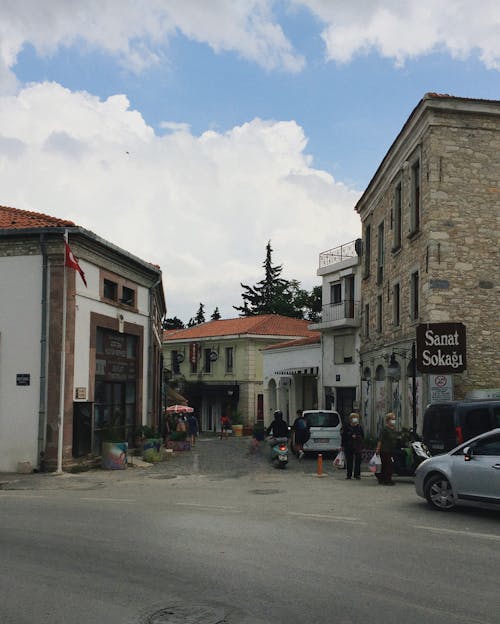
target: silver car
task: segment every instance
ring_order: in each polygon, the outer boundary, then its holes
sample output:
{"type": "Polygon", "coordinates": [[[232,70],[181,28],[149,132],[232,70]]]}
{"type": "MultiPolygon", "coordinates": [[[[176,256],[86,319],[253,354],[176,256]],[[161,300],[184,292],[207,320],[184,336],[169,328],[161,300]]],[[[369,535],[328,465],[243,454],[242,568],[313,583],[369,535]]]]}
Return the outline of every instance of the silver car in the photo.
{"type": "Polygon", "coordinates": [[[415,486],[417,494],[426,499],[432,508],[444,511],[449,511],[458,505],[475,506],[489,508],[500,509],[500,427],[471,439],[445,454],[435,456],[426,460],[417,467],[415,478],[415,486]]]}

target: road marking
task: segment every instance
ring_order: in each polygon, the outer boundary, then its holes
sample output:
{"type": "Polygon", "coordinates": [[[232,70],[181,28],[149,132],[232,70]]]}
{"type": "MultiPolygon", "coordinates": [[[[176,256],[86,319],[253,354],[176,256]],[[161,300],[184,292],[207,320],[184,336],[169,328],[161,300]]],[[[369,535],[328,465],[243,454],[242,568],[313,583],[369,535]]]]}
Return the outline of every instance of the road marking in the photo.
{"type": "Polygon", "coordinates": [[[212,509],[226,511],[232,511],[236,513],[241,513],[241,510],[233,506],[227,506],[213,505],[197,503],[177,502],[176,501],[175,505],[180,506],[194,507],[195,508],[212,509]]]}
{"type": "Polygon", "coordinates": [[[473,532],[441,528],[418,525],[413,525],[413,528],[430,531],[432,532],[445,533],[452,535],[458,535],[479,538],[498,540],[500,541],[500,535],[480,533],[473,532]]]}
{"type": "Polygon", "coordinates": [[[5,490],[1,490],[1,495],[6,494],[10,497],[27,498],[42,499],[47,497],[45,495],[29,494],[20,493],[12,491],[5,490]]]}
{"type": "Polygon", "coordinates": [[[365,525],[368,522],[362,521],[355,517],[348,517],[334,516],[327,514],[311,514],[296,512],[287,512],[288,515],[303,517],[308,518],[327,519],[325,520],[339,521],[365,525]]]}
{"type": "Polygon", "coordinates": [[[108,502],[129,503],[135,503],[138,502],[134,499],[123,499],[111,498],[87,497],[83,497],[79,500],[93,502],[108,502]]]}

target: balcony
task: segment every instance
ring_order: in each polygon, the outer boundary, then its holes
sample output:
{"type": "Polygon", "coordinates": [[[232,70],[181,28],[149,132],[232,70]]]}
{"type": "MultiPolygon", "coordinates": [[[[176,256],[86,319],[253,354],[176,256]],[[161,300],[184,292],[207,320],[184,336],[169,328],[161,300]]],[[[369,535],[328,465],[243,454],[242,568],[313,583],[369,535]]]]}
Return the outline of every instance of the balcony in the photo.
{"type": "Polygon", "coordinates": [[[357,239],[332,249],[319,253],[319,268],[320,270],[330,266],[344,261],[350,259],[357,258],[359,255],[357,248],[359,249],[360,239],[357,239]]]}
{"type": "Polygon", "coordinates": [[[337,303],[326,304],[322,306],[322,320],[308,327],[312,330],[318,330],[353,327],[360,327],[360,302],[352,300],[345,300],[337,303]]]}

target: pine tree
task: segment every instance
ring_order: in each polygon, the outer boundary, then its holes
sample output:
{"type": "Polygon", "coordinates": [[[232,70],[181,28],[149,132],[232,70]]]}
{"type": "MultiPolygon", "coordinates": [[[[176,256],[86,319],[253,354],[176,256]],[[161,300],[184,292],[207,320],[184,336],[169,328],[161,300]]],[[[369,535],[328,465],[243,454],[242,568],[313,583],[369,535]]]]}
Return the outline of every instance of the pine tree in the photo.
{"type": "Polygon", "coordinates": [[[185,328],[185,326],[181,319],[177,318],[179,317],[173,316],[175,317],[165,319],[163,322],[163,329],[171,330],[174,329],[181,329],[185,328]]]}
{"type": "Polygon", "coordinates": [[[272,265],[272,252],[271,241],[269,241],[266,247],[266,258],[263,264],[265,274],[264,279],[258,282],[255,286],[251,286],[241,283],[244,292],[242,294],[243,306],[232,306],[241,313],[240,316],[252,316],[260,314],[279,314],[290,315],[290,294],[289,292],[290,282],[281,278],[280,276],[283,269],[282,265],[272,265]]]}
{"type": "Polygon", "coordinates": [[[188,327],[192,327],[194,326],[205,322],[204,308],[204,304],[200,302],[198,310],[195,316],[190,319],[188,323],[188,327]]]}
{"type": "Polygon", "coordinates": [[[217,306],[213,312],[211,316],[211,320],[219,320],[221,319],[221,315],[218,306],[217,306]]]}

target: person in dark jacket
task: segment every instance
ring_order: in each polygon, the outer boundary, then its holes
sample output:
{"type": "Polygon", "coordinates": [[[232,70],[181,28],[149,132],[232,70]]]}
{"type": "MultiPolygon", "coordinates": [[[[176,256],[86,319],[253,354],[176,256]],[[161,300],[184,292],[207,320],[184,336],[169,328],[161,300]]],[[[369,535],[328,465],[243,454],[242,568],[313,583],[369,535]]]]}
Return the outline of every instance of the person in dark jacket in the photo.
{"type": "Polygon", "coordinates": [[[278,410],[274,412],[274,419],[266,430],[266,435],[270,435],[272,434],[273,438],[281,438],[288,437],[288,427],[287,423],[283,420],[283,416],[282,411],[278,410]]]}
{"type": "Polygon", "coordinates": [[[300,460],[304,455],[303,445],[309,440],[310,436],[310,431],[305,418],[303,414],[302,410],[297,410],[297,417],[294,422],[292,427],[293,433],[293,439],[292,450],[294,450],[300,460]]]}
{"type": "Polygon", "coordinates": [[[346,468],[347,470],[346,479],[351,479],[353,475],[353,466],[354,468],[354,478],[359,481],[360,475],[364,434],[363,429],[360,423],[360,418],[359,414],[354,412],[349,415],[348,422],[342,427],[341,441],[346,460],[346,468]]]}
{"type": "Polygon", "coordinates": [[[395,485],[392,479],[393,469],[393,461],[392,457],[393,453],[397,447],[397,442],[400,434],[396,429],[396,417],[393,412],[389,412],[385,418],[385,424],[380,433],[376,449],[376,453],[381,457],[381,475],[378,482],[383,485],[395,485]]]}

